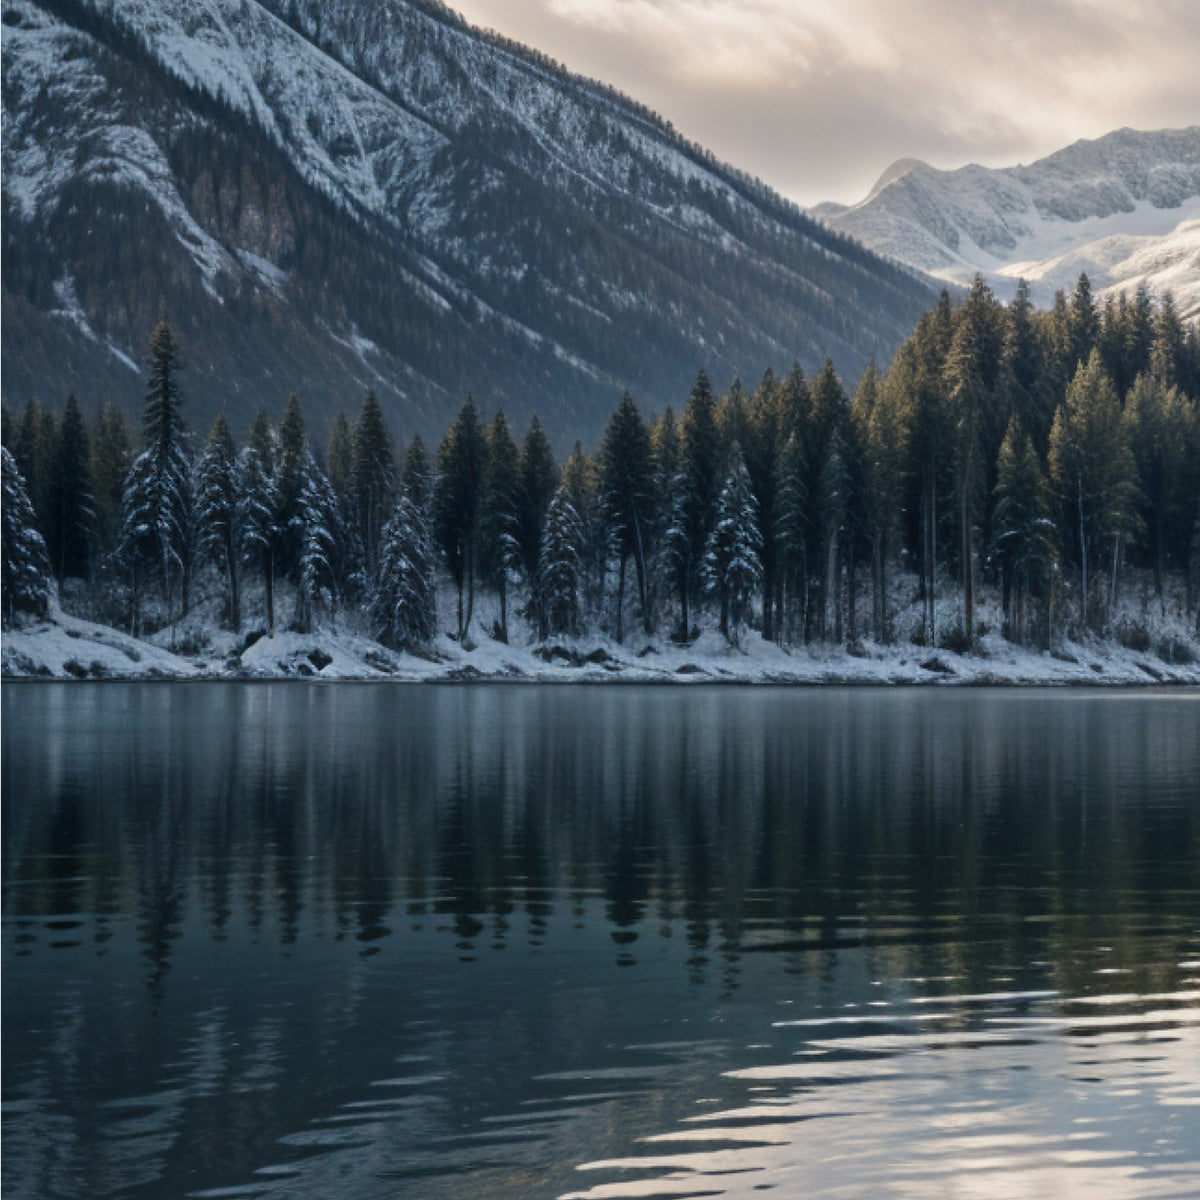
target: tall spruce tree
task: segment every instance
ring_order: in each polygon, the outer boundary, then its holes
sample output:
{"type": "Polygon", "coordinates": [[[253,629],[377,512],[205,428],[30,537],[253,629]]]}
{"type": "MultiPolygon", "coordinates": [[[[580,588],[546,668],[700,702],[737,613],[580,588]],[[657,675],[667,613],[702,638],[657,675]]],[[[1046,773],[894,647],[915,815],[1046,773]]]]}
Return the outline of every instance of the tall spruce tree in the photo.
{"type": "Polygon", "coordinates": [[[145,449],[134,459],[124,484],[122,506],[122,548],[132,573],[133,622],[135,629],[140,626],[140,580],[144,569],[158,574],[167,621],[174,620],[173,603],[176,585],[182,585],[190,555],[189,536],[191,520],[190,474],[183,414],[183,396],[179,384],[179,352],[168,323],[163,319],[154,330],[149,347],[150,373],[146,388],[142,428],[145,449]]]}
{"type": "Polygon", "coordinates": [[[349,504],[351,495],[351,481],[353,466],[353,437],[349,422],[344,411],[338,411],[330,430],[325,461],[325,474],[342,502],[349,504]]]}
{"type": "Polygon", "coordinates": [[[90,441],[76,398],[71,393],[68,397],[60,426],[50,473],[47,522],[51,537],[48,547],[55,572],[59,578],[86,578],[89,573],[90,552],[95,511],[91,482],[90,441]]]}
{"type": "MultiPolygon", "coordinates": [[[[998,455],[993,552],[1000,565],[1002,580],[1002,602],[1005,615],[1005,634],[1012,641],[1022,644],[1031,640],[1034,605],[1039,597],[1044,598],[1049,616],[1047,585],[1054,561],[1056,538],[1046,477],[1036,450],[1014,412],[998,455]]],[[[1049,643],[1048,628],[1042,642],[1049,643]]]]}
{"type": "Polygon", "coordinates": [[[677,636],[690,641],[691,632],[690,601],[693,590],[699,583],[699,570],[715,514],[716,499],[721,477],[720,466],[721,450],[714,395],[707,374],[702,367],[698,374],[685,409],[682,424],[682,468],[680,474],[680,564],[678,575],[680,590],[681,624],[677,636]]]}
{"type": "Polygon", "coordinates": [[[473,613],[480,502],[486,455],[486,444],[474,400],[468,396],[443,440],[438,453],[438,475],[434,496],[435,535],[457,590],[457,637],[460,642],[466,643],[473,613]]]}
{"type": "Polygon", "coordinates": [[[384,531],[379,574],[372,600],[375,636],[385,645],[393,649],[410,651],[428,643],[435,637],[437,627],[435,554],[428,512],[407,494],[402,494],[394,512],[384,531]]]}
{"type": "Polygon", "coordinates": [[[338,609],[354,557],[339,496],[328,478],[309,453],[305,460],[304,479],[299,501],[302,536],[300,549],[298,595],[298,620],[302,629],[310,629],[318,616],[332,618],[338,609]]]}
{"type": "Polygon", "coordinates": [[[703,576],[706,589],[717,603],[721,632],[731,644],[737,644],[740,627],[750,619],[753,595],[762,580],[761,534],[759,529],[757,507],[750,480],[739,446],[731,447],[730,471],[719,495],[714,526],[709,537],[703,562],[703,576]]]}
{"type": "Polygon", "coordinates": [[[570,635],[579,632],[584,532],[582,523],[571,499],[569,483],[564,480],[551,500],[544,523],[539,570],[547,635],[570,635]]]}
{"type": "Polygon", "coordinates": [[[647,568],[654,509],[654,480],[650,436],[632,397],[626,392],[608,422],[600,457],[600,495],[607,541],[617,560],[618,582],[615,633],[618,643],[624,639],[624,596],[627,561],[633,557],[637,580],[640,615],[647,635],[652,631],[647,584],[647,568]]]}
{"type": "Polygon", "coordinates": [[[522,446],[520,469],[521,478],[519,536],[523,570],[529,588],[530,604],[529,614],[537,626],[540,639],[546,636],[545,619],[542,611],[539,566],[542,532],[549,505],[559,482],[559,472],[550,443],[536,414],[532,419],[522,446]]]}
{"type": "Polygon", "coordinates": [[[383,525],[390,519],[395,504],[397,483],[394,451],[378,401],[373,391],[368,391],[353,431],[351,465],[349,485],[351,506],[364,556],[364,569],[368,580],[377,574],[383,525]]]}
{"type": "Polygon", "coordinates": [[[1111,548],[1115,590],[1121,555],[1121,542],[1134,528],[1138,496],[1136,467],[1118,399],[1097,351],[1081,364],[1057,413],[1051,432],[1049,466],[1059,499],[1065,547],[1074,547],[1080,582],[1080,620],[1087,627],[1098,615],[1094,574],[1103,549],[1111,548]]]}
{"type": "Polygon", "coordinates": [[[495,415],[486,432],[480,519],[479,560],[482,577],[499,598],[499,617],[494,631],[499,642],[508,643],[508,587],[510,578],[520,570],[523,559],[520,540],[521,500],[520,452],[512,436],[504,412],[495,415]]]}
{"type": "Polygon", "coordinates": [[[239,561],[241,550],[240,509],[239,505],[240,481],[236,450],[225,416],[221,412],[210,430],[205,448],[197,464],[195,485],[198,547],[200,554],[214,561],[228,588],[227,618],[230,630],[239,631],[241,622],[240,583],[239,561]]]}
{"type": "Polygon", "coordinates": [[[275,587],[278,555],[282,531],[279,521],[280,501],[276,471],[277,458],[275,440],[264,410],[260,409],[252,424],[247,443],[239,457],[239,508],[238,519],[242,552],[246,561],[261,569],[264,591],[264,614],[268,634],[273,634],[275,627],[275,587]]]}
{"type": "Polygon", "coordinates": [[[31,613],[38,616],[45,616],[50,594],[50,566],[43,537],[37,527],[36,514],[14,457],[5,446],[0,451],[2,462],[2,501],[0,507],[2,582],[2,609],[5,626],[12,625],[18,613],[31,613]]]}
{"type": "Polygon", "coordinates": [[[91,443],[91,473],[95,513],[93,527],[101,561],[116,550],[119,541],[122,492],[132,457],[133,437],[128,422],[119,408],[107,401],[100,409],[91,443]]]}

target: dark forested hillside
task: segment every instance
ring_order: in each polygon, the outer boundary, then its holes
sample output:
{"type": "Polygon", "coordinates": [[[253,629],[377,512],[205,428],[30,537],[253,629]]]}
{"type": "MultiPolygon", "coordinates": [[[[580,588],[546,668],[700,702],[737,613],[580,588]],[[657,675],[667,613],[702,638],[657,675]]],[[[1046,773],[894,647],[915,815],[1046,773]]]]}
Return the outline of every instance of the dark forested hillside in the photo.
{"type": "Polygon", "coordinates": [[[202,368],[190,373],[190,404],[201,427],[222,407],[240,432],[259,403],[277,406],[298,389],[318,428],[372,387],[396,430],[436,436],[468,391],[522,423],[536,409],[553,437],[598,437],[606,410],[625,388],[656,409],[705,361],[721,386],[766,364],[833,357],[855,378],[871,357],[885,363],[932,296],[924,282],[825,230],[759,184],[716,162],[645,110],[522,49],[473,30],[439,4],[342,0],[332,3],[92,3],[87,0],[3,0],[3,388],[11,408],[33,399],[59,410],[70,391],[90,414],[105,400],[135,408],[146,332],[165,315],[202,368]]]}

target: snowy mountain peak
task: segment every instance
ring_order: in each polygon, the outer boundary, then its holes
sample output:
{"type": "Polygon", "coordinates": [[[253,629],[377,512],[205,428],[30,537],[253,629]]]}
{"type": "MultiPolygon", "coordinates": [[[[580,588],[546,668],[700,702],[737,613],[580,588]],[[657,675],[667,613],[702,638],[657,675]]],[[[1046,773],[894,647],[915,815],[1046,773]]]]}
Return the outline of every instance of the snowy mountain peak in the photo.
{"type": "Polygon", "coordinates": [[[964,284],[981,271],[1001,295],[1011,295],[1020,276],[1033,282],[1035,300],[1048,304],[1057,288],[1072,285],[1081,271],[1089,272],[1098,291],[1130,290],[1143,282],[1159,292],[1171,287],[1184,313],[1200,313],[1200,245],[1196,222],[1200,215],[1200,125],[1182,129],[1145,132],[1125,128],[1094,140],[1081,140],[1034,163],[996,170],[973,164],[954,170],[940,170],[915,160],[902,160],[889,168],[864,200],[850,207],[825,205],[811,211],[831,227],[858,238],[867,246],[941,279],[964,284]]]}

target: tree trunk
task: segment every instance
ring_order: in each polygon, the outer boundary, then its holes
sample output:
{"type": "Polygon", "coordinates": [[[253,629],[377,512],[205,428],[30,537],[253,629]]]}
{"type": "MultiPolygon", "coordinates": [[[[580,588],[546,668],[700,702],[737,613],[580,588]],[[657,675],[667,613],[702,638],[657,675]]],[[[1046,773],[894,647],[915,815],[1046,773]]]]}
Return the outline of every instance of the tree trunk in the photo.
{"type": "Polygon", "coordinates": [[[268,634],[273,636],[275,624],[274,599],[274,558],[273,551],[268,550],[264,556],[264,571],[265,593],[266,615],[268,634]]]}
{"type": "Polygon", "coordinates": [[[503,644],[508,644],[507,613],[507,581],[506,572],[502,570],[499,583],[500,618],[499,623],[499,639],[503,644]]]}
{"type": "Polygon", "coordinates": [[[960,499],[960,528],[964,607],[964,633],[968,648],[974,648],[975,642],[973,551],[970,523],[969,501],[970,477],[964,479],[960,499]]]}
{"type": "Polygon", "coordinates": [[[460,641],[465,643],[469,635],[469,630],[473,614],[474,596],[474,573],[473,550],[469,545],[464,558],[466,576],[467,592],[467,604],[465,620],[460,641]]]}
{"type": "Polygon", "coordinates": [[[618,574],[617,605],[615,636],[618,643],[623,643],[623,612],[626,570],[626,560],[623,554],[619,562],[618,574]]]}
{"type": "Polygon", "coordinates": [[[1079,523],[1081,560],[1081,591],[1082,621],[1085,629],[1088,625],[1088,569],[1087,542],[1085,533],[1082,479],[1079,479],[1077,496],[1079,523]]]}

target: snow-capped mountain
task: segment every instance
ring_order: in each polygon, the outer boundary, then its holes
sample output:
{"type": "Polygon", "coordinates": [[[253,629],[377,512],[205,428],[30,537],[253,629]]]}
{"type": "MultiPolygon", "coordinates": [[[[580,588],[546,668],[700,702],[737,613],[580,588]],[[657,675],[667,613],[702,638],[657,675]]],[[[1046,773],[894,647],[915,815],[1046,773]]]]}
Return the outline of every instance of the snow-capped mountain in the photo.
{"type": "Polygon", "coordinates": [[[625,386],[649,408],[682,401],[701,363],[721,382],[830,355],[852,379],[871,356],[885,362],[933,295],[928,282],[829,231],[768,190],[681,139],[667,123],[601,85],[572,76],[536,53],[475,30],[434,0],[3,0],[3,386],[6,405],[34,397],[58,406],[69,389],[87,406],[109,395],[136,405],[145,339],[160,313],[172,317],[192,364],[186,381],[197,427],[223,406],[242,424],[260,402],[275,410],[294,388],[318,424],[374,387],[399,430],[438,434],[467,391],[521,423],[535,409],[559,437],[593,436],[625,386]]]}
{"type": "Polygon", "coordinates": [[[973,164],[954,171],[937,170],[917,160],[902,160],[887,170],[866,199],[852,207],[824,204],[809,211],[830,227],[856,237],[867,246],[936,277],[965,284],[981,271],[1001,295],[1011,296],[1020,277],[1030,280],[1035,300],[1048,304],[1057,288],[1072,288],[1081,272],[1087,272],[1097,292],[1131,291],[1143,282],[1159,295],[1171,289],[1183,314],[1200,314],[1200,125],[1150,133],[1124,129],[1093,141],[1081,141],[1030,165],[993,170],[973,164]]]}

